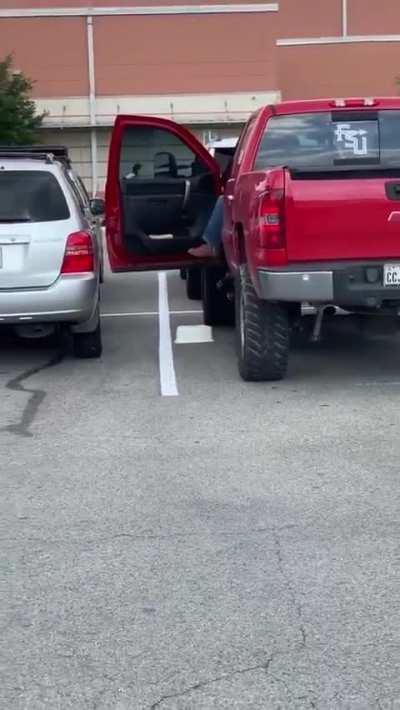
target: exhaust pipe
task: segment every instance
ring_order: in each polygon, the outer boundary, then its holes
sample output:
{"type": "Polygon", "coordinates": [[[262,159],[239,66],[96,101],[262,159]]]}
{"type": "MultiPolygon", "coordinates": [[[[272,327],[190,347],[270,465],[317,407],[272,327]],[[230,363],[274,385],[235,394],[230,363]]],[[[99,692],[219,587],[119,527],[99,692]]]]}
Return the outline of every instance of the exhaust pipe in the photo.
{"type": "Polygon", "coordinates": [[[317,307],[317,311],[312,335],[311,340],[313,342],[318,342],[321,337],[321,332],[324,315],[335,316],[338,312],[338,308],[331,304],[326,305],[317,307]]]}
{"type": "Polygon", "coordinates": [[[338,313],[338,309],[336,306],[332,305],[328,305],[324,307],[324,315],[333,316],[337,314],[338,313]]]}
{"type": "MultiPolygon", "coordinates": [[[[301,307],[301,316],[307,316],[316,315],[319,309],[318,305],[317,307],[307,303],[303,303],[301,307]]],[[[324,306],[328,315],[343,315],[348,313],[337,306],[331,304],[327,304],[329,305],[324,306]]]]}

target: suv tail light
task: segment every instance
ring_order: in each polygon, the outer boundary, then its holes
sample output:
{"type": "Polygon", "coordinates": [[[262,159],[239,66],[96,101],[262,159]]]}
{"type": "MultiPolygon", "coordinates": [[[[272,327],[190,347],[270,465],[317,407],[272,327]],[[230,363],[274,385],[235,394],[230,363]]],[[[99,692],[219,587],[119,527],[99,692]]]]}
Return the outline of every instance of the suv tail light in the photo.
{"type": "Polygon", "coordinates": [[[267,261],[269,265],[278,265],[287,263],[286,244],[285,217],[284,208],[285,204],[283,187],[272,187],[263,194],[260,198],[258,217],[258,247],[268,251],[267,261]]]}
{"type": "Polygon", "coordinates": [[[89,232],[81,231],[73,233],[68,236],[61,272],[63,274],[94,272],[94,255],[92,237],[89,232]]]}

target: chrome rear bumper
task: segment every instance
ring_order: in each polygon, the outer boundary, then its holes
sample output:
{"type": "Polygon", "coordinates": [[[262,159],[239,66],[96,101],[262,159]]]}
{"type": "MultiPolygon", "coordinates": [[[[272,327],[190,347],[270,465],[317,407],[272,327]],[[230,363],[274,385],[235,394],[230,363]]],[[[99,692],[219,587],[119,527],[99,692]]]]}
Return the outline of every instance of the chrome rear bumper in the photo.
{"type": "Polygon", "coordinates": [[[258,275],[261,297],[268,300],[292,302],[300,302],[323,303],[332,302],[334,293],[333,282],[333,271],[301,271],[279,272],[275,271],[259,270],[258,275]]]}

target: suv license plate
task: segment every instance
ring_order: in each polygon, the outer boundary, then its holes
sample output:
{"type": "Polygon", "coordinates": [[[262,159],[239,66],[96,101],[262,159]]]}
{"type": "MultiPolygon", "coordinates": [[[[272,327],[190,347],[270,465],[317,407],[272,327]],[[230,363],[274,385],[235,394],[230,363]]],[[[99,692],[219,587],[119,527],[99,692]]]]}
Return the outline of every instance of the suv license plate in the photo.
{"type": "Polygon", "coordinates": [[[400,264],[386,264],[384,267],[384,287],[400,287],[400,264]]]}

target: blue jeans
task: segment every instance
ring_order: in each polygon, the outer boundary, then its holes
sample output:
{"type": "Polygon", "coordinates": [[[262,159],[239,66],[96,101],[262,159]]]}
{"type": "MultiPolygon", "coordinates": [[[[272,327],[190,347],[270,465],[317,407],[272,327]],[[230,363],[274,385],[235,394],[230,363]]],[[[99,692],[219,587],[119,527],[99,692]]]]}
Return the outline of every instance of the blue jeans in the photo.
{"type": "Polygon", "coordinates": [[[216,250],[220,247],[222,240],[223,216],[223,198],[221,195],[216,202],[203,235],[203,240],[206,242],[216,250]]]}

